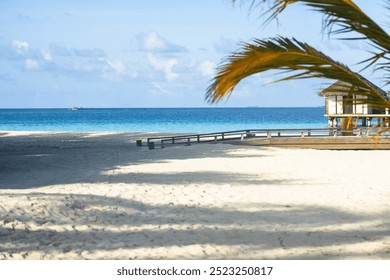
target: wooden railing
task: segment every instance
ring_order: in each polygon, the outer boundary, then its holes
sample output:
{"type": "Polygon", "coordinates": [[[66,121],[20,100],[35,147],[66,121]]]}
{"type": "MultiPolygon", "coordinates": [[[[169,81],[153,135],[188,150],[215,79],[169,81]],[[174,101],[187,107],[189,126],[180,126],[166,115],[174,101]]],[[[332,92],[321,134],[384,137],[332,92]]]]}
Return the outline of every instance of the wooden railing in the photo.
{"type": "MultiPolygon", "coordinates": [[[[328,137],[351,136],[357,136],[366,137],[371,135],[375,135],[376,131],[369,128],[364,127],[360,128],[357,128],[352,131],[344,131],[339,128],[321,128],[299,129],[251,129],[221,132],[197,134],[187,134],[168,136],[150,137],[146,139],[146,146],[153,150],[156,146],[164,147],[169,144],[185,144],[189,145],[192,143],[210,142],[231,141],[243,141],[255,138],[289,137],[328,137]]],[[[143,146],[144,144],[142,139],[136,141],[137,146],[143,146]]]]}

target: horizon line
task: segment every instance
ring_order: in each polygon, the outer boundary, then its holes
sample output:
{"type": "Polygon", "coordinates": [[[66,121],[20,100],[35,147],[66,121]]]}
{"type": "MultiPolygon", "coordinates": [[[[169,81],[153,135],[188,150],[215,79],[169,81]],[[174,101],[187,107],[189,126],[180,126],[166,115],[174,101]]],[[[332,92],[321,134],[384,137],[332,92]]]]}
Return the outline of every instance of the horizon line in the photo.
{"type": "MultiPolygon", "coordinates": [[[[322,105],[320,106],[263,106],[265,107],[259,106],[243,106],[221,107],[83,107],[81,106],[76,108],[89,109],[240,109],[273,108],[317,108],[326,107],[322,105]]],[[[67,110],[73,107],[3,107],[5,108],[0,108],[0,110],[13,110],[36,109],[43,109],[41,110],[50,109],[65,109],[67,110]]]]}

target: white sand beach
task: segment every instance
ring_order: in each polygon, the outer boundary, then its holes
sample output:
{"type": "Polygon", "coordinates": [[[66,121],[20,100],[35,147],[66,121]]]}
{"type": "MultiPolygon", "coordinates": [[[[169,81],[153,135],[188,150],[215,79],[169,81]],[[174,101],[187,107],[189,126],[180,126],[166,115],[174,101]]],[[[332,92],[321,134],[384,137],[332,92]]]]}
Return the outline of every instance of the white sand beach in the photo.
{"type": "Polygon", "coordinates": [[[390,259],[390,182],[388,178],[390,151],[339,151],[240,146],[225,144],[199,144],[188,146],[180,145],[152,150],[136,147],[135,140],[146,135],[133,133],[68,133],[0,132],[0,259],[390,259]]]}

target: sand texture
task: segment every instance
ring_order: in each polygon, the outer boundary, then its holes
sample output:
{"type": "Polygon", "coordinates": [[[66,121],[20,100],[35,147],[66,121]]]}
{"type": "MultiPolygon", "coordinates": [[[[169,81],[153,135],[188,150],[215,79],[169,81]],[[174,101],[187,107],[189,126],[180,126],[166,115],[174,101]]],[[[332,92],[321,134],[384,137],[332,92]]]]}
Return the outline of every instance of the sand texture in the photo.
{"type": "Polygon", "coordinates": [[[190,146],[179,145],[153,150],[136,147],[135,140],[146,135],[119,133],[62,133],[0,132],[0,259],[390,259],[390,188],[389,169],[390,151],[383,150],[359,151],[339,151],[242,146],[226,144],[194,144],[190,146]]]}

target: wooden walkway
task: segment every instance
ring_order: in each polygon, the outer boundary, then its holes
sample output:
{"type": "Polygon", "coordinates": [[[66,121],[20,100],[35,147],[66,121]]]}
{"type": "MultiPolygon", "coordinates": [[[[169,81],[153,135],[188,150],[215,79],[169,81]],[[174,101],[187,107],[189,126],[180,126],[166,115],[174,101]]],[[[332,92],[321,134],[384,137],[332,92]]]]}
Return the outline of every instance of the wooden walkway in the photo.
{"type": "Polygon", "coordinates": [[[362,127],[353,130],[352,135],[351,132],[342,131],[340,128],[322,128],[300,129],[251,129],[200,134],[186,134],[170,136],[163,136],[147,138],[145,143],[142,139],[136,141],[138,147],[146,146],[150,149],[157,147],[163,148],[168,145],[175,144],[181,144],[190,145],[193,143],[228,142],[246,141],[258,139],[291,138],[306,138],[343,137],[349,132],[349,136],[355,136],[365,137],[375,135],[376,131],[368,128],[362,127]]]}
{"type": "Polygon", "coordinates": [[[390,150],[390,137],[367,137],[345,136],[340,137],[322,137],[288,138],[281,138],[259,139],[255,139],[243,142],[239,141],[231,143],[233,144],[252,146],[265,146],[274,147],[295,148],[306,149],[329,150],[390,150]]]}

